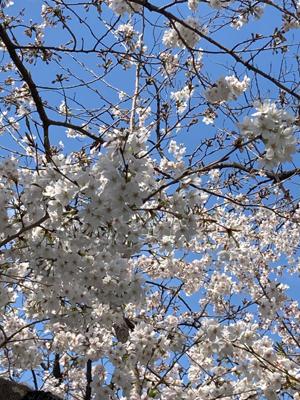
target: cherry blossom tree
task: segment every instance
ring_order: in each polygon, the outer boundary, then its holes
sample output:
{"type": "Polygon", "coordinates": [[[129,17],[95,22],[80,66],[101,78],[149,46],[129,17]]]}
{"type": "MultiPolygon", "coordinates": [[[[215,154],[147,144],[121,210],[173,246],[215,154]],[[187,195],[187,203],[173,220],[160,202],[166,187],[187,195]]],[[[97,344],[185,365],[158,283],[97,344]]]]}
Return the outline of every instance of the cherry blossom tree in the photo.
{"type": "Polygon", "coordinates": [[[158,2],[154,0],[51,0],[2,1],[0,8],[1,71],[0,98],[0,379],[28,385],[38,393],[50,392],[64,400],[131,400],[300,399],[300,313],[296,288],[300,270],[299,154],[300,3],[295,0],[175,0],[158,2]]]}

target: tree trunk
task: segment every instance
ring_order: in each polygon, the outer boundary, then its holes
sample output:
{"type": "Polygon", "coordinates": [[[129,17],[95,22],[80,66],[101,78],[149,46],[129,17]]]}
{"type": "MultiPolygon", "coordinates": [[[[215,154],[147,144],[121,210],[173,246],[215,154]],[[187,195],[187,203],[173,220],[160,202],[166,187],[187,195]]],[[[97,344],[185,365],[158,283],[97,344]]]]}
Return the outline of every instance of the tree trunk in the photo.
{"type": "Polygon", "coordinates": [[[36,391],[25,385],[14,382],[0,377],[0,398],[7,400],[62,400],[62,399],[54,395],[49,392],[40,391],[36,391]]]}

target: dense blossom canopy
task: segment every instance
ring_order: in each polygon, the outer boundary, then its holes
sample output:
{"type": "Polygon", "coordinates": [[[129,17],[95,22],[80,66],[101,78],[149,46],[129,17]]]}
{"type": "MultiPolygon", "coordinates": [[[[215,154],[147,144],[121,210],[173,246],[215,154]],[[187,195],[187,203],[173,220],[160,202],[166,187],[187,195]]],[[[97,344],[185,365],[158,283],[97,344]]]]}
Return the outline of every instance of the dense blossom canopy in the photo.
{"type": "Polygon", "coordinates": [[[300,323],[299,296],[295,289],[300,270],[299,149],[299,51],[300,3],[293,0],[231,0],[196,0],[163,2],[143,0],[56,0],[14,1],[0,1],[1,78],[0,96],[0,374],[2,378],[27,383],[38,392],[50,392],[66,400],[131,400],[300,399],[300,323]]]}

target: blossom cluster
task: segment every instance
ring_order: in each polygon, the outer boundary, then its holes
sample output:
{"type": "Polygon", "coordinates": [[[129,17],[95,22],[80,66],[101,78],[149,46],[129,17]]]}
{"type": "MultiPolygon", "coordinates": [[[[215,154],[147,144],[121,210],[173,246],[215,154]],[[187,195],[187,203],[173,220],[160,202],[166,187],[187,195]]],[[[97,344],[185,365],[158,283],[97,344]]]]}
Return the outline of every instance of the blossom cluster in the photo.
{"type": "Polygon", "coordinates": [[[267,101],[255,105],[257,111],[250,117],[246,117],[243,122],[239,125],[241,133],[250,139],[254,139],[260,137],[265,146],[265,152],[262,156],[262,161],[266,167],[271,168],[276,166],[280,163],[287,161],[291,161],[292,155],[296,150],[296,146],[297,140],[294,134],[295,128],[294,124],[295,120],[293,116],[283,109],[278,108],[275,103],[267,100],[267,101]]]}
{"type": "Polygon", "coordinates": [[[242,93],[246,91],[250,82],[250,80],[246,75],[241,82],[234,76],[227,76],[219,78],[215,84],[205,92],[205,96],[208,102],[214,104],[220,104],[226,101],[232,100],[236,100],[242,93]]]}
{"type": "Polygon", "coordinates": [[[213,8],[218,10],[226,7],[230,4],[230,1],[214,0],[209,0],[209,5],[213,8]]]}
{"type": "Polygon", "coordinates": [[[240,9],[237,15],[238,16],[233,17],[232,22],[230,25],[237,30],[240,30],[243,26],[249,22],[250,16],[254,16],[255,19],[259,19],[263,16],[264,12],[264,8],[257,4],[257,5],[249,7],[248,9],[240,9]]]}
{"type": "Polygon", "coordinates": [[[199,5],[199,0],[188,0],[188,8],[192,11],[196,11],[199,5]]]}
{"type": "Polygon", "coordinates": [[[109,6],[116,14],[121,15],[128,13],[130,14],[138,11],[141,10],[141,6],[133,2],[131,2],[128,0],[108,0],[108,4],[109,6]]]}
{"type": "MultiPolygon", "coordinates": [[[[294,16],[287,15],[283,22],[283,28],[285,32],[289,32],[287,31],[294,29],[299,29],[300,27],[300,22],[299,18],[295,18],[294,16]]],[[[298,13],[300,13],[300,7],[298,2],[298,13]]]]}
{"type": "Polygon", "coordinates": [[[192,97],[194,91],[192,87],[190,85],[186,85],[183,89],[176,92],[171,92],[171,96],[170,94],[171,99],[175,100],[177,109],[179,113],[183,113],[186,109],[188,104],[189,99],[192,97]]]}
{"type": "Polygon", "coordinates": [[[163,38],[163,44],[167,47],[174,47],[172,48],[178,47],[185,48],[187,47],[193,49],[199,41],[201,36],[198,32],[205,32],[198,22],[198,20],[193,17],[189,17],[184,20],[184,25],[179,22],[175,22],[173,27],[165,31],[163,38]]]}
{"type": "Polygon", "coordinates": [[[123,44],[125,44],[132,51],[140,44],[138,40],[137,41],[138,37],[136,30],[135,32],[133,25],[129,23],[125,23],[127,24],[121,24],[117,27],[116,32],[116,33],[121,39],[123,44]]]}

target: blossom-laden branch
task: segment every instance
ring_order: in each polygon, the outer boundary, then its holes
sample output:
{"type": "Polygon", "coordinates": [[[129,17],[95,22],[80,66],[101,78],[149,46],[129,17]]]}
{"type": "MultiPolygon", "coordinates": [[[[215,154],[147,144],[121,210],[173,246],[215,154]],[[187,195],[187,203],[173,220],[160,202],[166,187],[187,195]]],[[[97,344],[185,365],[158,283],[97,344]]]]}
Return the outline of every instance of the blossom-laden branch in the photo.
{"type": "MultiPolygon", "coordinates": [[[[147,1],[141,0],[131,0],[133,3],[141,5],[146,8],[150,11],[160,14],[164,16],[172,23],[176,23],[180,26],[184,27],[188,31],[195,34],[204,39],[220,50],[229,55],[238,63],[244,65],[247,69],[256,73],[272,83],[285,92],[288,93],[300,101],[300,95],[296,91],[289,88],[283,84],[278,80],[254,65],[240,57],[236,52],[226,47],[209,36],[199,28],[192,25],[188,22],[167,11],[163,8],[158,7],[147,1]]],[[[184,44],[193,49],[196,43],[197,42],[193,41],[190,46],[188,42],[184,44]]]]}
{"type": "Polygon", "coordinates": [[[299,137],[298,89],[300,78],[297,50],[299,46],[297,37],[288,32],[298,28],[299,6],[296,2],[211,0],[201,3],[197,0],[175,1],[159,5],[137,0],[110,0],[74,3],[61,0],[48,0],[31,6],[7,1],[0,4],[2,58],[0,92],[0,349],[1,379],[10,400],[55,399],[82,400],[252,399],[299,398],[299,342],[300,312],[296,290],[290,290],[299,275],[299,137]],[[35,390],[11,382],[32,381],[35,390]]]}
{"type": "Polygon", "coordinates": [[[10,39],[3,24],[0,24],[0,37],[8,52],[12,60],[24,81],[27,83],[38,113],[42,123],[43,129],[44,139],[43,143],[47,160],[50,161],[52,154],[50,141],[49,136],[49,128],[51,125],[58,126],[63,126],[80,132],[88,137],[92,138],[98,145],[104,142],[101,138],[90,133],[84,128],[70,123],[57,121],[49,119],[45,110],[45,106],[43,101],[39,93],[36,85],[32,78],[30,73],[24,65],[17,53],[15,49],[15,45],[13,43],[10,39]]]}

